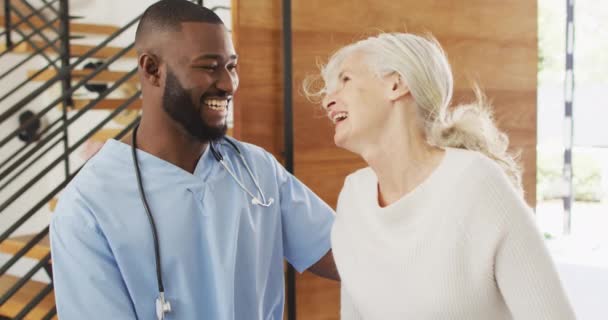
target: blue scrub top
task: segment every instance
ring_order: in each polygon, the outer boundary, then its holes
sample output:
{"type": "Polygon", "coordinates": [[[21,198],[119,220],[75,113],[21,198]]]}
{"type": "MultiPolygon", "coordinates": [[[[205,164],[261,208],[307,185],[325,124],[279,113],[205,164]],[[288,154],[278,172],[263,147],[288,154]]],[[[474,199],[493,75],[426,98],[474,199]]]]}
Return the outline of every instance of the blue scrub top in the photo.
{"type": "MultiPolygon", "coordinates": [[[[165,292],[173,310],[166,319],[282,319],[284,306],[283,261],[284,257],[301,273],[326,254],[330,248],[330,231],[334,216],[333,210],[287,171],[268,153],[259,147],[235,141],[257,179],[267,199],[273,197],[274,203],[268,208],[252,204],[250,196],[245,193],[208,150],[201,157],[193,174],[141,150],[137,151],[146,195],[158,232],[165,292]]],[[[110,140],[86,165],[62,193],[51,223],[51,241],[56,301],[59,318],[63,320],[79,319],[156,319],[155,302],[158,295],[152,231],[138,191],[130,146],[115,140],[110,140]]],[[[238,178],[253,194],[258,195],[258,191],[234,149],[223,140],[216,147],[238,178]]]]}

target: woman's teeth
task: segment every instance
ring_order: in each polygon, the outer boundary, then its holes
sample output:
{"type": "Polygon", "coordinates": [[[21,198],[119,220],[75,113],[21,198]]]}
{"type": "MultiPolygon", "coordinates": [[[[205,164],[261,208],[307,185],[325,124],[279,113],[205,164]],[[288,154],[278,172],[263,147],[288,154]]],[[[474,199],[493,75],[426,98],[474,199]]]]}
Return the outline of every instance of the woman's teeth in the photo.
{"type": "Polygon", "coordinates": [[[216,99],[210,99],[203,102],[211,109],[217,111],[225,111],[228,105],[228,100],[216,99]]]}
{"type": "Polygon", "coordinates": [[[348,113],[346,112],[339,112],[335,114],[334,113],[332,120],[334,124],[347,118],[348,117],[348,113]]]}

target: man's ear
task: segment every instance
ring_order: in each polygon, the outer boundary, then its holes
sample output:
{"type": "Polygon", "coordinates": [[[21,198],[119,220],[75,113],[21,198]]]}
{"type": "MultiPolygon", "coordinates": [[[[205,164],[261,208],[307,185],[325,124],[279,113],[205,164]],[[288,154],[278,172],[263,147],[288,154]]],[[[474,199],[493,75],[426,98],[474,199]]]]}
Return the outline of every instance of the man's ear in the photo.
{"type": "Polygon", "coordinates": [[[144,53],[139,56],[138,60],[138,64],[139,68],[142,73],[142,80],[152,85],[153,86],[160,87],[161,73],[161,68],[160,61],[159,57],[151,53],[144,53]]]}
{"type": "Polygon", "coordinates": [[[399,73],[394,72],[389,75],[385,76],[387,92],[387,96],[391,101],[395,101],[400,99],[411,93],[410,92],[409,87],[399,73]]]}

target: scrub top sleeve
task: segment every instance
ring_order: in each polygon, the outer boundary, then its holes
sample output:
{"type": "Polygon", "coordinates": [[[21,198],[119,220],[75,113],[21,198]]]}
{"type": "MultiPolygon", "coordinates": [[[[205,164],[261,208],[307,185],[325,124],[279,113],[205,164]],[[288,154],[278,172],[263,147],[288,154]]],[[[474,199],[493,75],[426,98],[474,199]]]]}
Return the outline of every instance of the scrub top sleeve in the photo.
{"type": "Polygon", "coordinates": [[[59,318],[63,320],[82,319],[92,320],[99,319],[136,319],[134,308],[113,255],[104,236],[85,206],[68,191],[63,194],[51,221],[50,230],[54,285],[56,304],[59,318]]]}
{"type": "Polygon", "coordinates": [[[271,156],[275,169],[280,195],[279,199],[282,218],[282,235],[284,251],[284,256],[291,265],[299,272],[303,272],[323,257],[331,248],[330,234],[335,215],[333,210],[315,194],[295,177],[288,172],[271,156]]]}

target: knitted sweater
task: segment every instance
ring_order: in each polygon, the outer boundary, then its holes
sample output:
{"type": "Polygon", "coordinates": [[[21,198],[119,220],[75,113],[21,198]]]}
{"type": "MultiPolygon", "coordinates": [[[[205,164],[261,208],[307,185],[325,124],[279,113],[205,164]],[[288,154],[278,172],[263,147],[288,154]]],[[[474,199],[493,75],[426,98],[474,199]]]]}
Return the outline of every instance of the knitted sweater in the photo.
{"type": "Polygon", "coordinates": [[[576,318],[565,294],[554,265],[535,223],[532,212],[496,163],[477,152],[448,148],[440,165],[423,183],[397,201],[385,207],[378,206],[378,182],[375,173],[369,168],[362,169],[347,177],[338,201],[337,216],[332,232],[333,253],[342,281],[342,296],[341,315],[344,320],[358,319],[375,320],[409,319],[416,320],[434,319],[493,320],[511,319],[522,320],[570,320],[576,318]]]}

